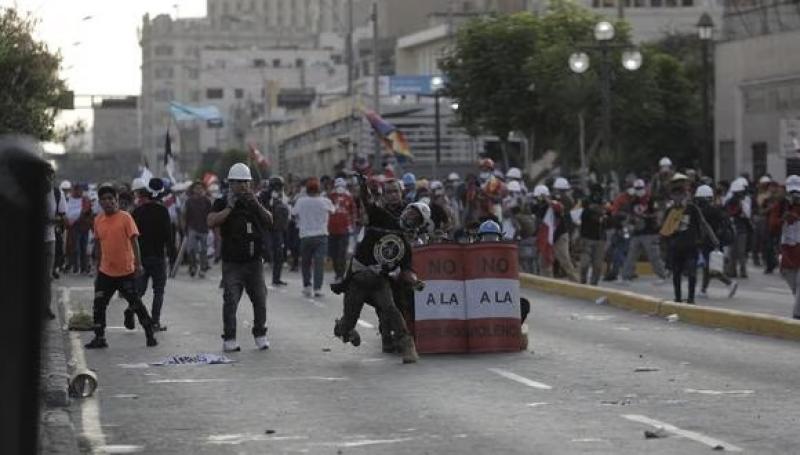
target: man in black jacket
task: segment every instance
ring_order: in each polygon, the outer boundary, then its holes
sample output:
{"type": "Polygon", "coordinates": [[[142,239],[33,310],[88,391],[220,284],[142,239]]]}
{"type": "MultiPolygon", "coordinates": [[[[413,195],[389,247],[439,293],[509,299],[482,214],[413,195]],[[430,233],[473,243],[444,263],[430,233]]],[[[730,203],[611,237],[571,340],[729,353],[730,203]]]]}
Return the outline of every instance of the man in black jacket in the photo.
{"type": "Polygon", "coordinates": [[[270,250],[268,256],[272,265],[272,282],[273,286],[287,286],[286,282],[281,280],[282,271],[285,258],[284,254],[286,234],[288,229],[290,214],[290,209],[285,200],[284,189],[284,181],[282,177],[277,176],[270,179],[267,189],[261,192],[259,196],[259,200],[263,207],[272,214],[272,225],[267,235],[270,250]]]}
{"type": "Polygon", "coordinates": [[[250,169],[243,163],[236,163],[231,167],[227,179],[230,187],[226,197],[215,200],[207,220],[209,228],[219,228],[222,241],[221,253],[222,263],[223,313],[223,351],[230,352],[240,350],[236,337],[237,322],[236,318],[237,308],[243,292],[247,293],[253,305],[254,320],[252,331],[257,349],[264,350],[270,348],[266,335],[266,303],[267,291],[264,279],[262,258],[263,238],[272,223],[272,216],[261,204],[252,191],[250,184],[252,180],[250,169]]]}
{"type": "MultiPolygon", "coordinates": [[[[138,239],[142,256],[143,273],[138,277],[138,288],[140,299],[147,290],[148,281],[152,279],[153,298],[151,313],[152,323],[154,331],[161,331],[166,330],[166,326],[161,326],[160,319],[167,278],[167,268],[165,254],[174,257],[175,253],[175,246],[171,239],[171,223],[168,209],[159,201],[158,197],[164,190],[163,181],[159,178],[151,178],[146,188],[137,191],[140,203],[134,210],[132,214],[140,234],[138,239]]],[[[130,307],[125,310],[124,324],[127,329],[134,329],[134,312],[130,307]]]]}

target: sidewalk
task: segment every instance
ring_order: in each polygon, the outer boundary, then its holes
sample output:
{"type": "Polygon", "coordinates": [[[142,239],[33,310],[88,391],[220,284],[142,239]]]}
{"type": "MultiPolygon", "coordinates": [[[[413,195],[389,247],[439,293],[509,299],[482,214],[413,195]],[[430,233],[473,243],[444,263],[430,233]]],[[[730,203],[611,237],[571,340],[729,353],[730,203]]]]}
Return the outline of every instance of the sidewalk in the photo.
{"type": "MultiPolygon", "coordinates": [[[[698,271],[697,293],[695,301],[697,305],[729,309],[754,313],[759,313],[792,318],[793,297],[787,285],[777,270],[772,275],[765,275],[762,268],[756,267],[751,264],[748,269],[749,279],[737,279],[739,285],[735,296],[731,299],[727,299],[728,291],[727,287],[717,280],[712,280],[708,288],[708,297],[700,296],[701,279],[702,273],[698,271]]],[[[640,276],[640,278],[628,282],[612,281],[600,281],[599,286],[628,291],[664,299],[672,300],[674,295],[671,277],[661,283],[653,276],[640,276]]],[[[682,295],[686,298],[689,286],[685,277],[682,282],[682,295]]]]}

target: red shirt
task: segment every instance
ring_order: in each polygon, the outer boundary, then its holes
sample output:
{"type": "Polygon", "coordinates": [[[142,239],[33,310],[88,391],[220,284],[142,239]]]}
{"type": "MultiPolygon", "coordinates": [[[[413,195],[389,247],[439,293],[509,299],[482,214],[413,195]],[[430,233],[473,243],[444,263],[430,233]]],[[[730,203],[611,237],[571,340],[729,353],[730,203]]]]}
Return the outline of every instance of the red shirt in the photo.
{"type": "Polygon", "coordinates": [[[335,191],[331,191],[328,196],[334,206],[335,210],[329,217],[328,228],[329,235],[348,235],[356,217],[356,206],[352,196],[348,192],[338,193],[335,191]]]}

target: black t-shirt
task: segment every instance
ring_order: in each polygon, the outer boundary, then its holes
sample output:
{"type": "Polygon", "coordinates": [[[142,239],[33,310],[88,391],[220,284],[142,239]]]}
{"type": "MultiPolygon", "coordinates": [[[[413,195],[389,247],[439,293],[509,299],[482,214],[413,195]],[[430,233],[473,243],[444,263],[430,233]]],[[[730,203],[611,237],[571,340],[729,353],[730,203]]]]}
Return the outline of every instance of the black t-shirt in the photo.
{"type": "Polygon", "coordinates": [[[398,218],[385,209],[369,203],[366,207],[369,222],[365,228],[365,234],[363,240],[357,245],[354,257],[362,264],[369,266],[378,264],[388,271],[393,270],[399,266],[403,270],[411,270],[411,246],[404,236],[398,218]],[[383,259],[380,264],[376,254],[383,259]]]}
{"type": "Polygon", "coordinates": [[[163,258],[168,249],[171,255],[174,245],[170,244],[171,222],[168,209],[158,202],[148,202],[139,206],[132,212],[132,216],[136,224],[140,234],[138,238],[142,258],[163,258]]]}
{"type": "MultiPolygon", "coordinates": [[[[258,216],[253,209],[245,207],[241,200],[236,202],[235,206],[223,224],[219,227],[222,241],[221,254],[222,260],[226,262],[248,262],[261,257],[262,251],[263,237],[266,230],[258,216]]],[[[227,208],[227,200],[220,198],[214,201],[211,212],[219,212],[227,208]]]]}
{"type": "Polygon", "coordinates": [[[586,205],[581,214],[581,220],[580,233],[581,237],[590,240],[605,240],[605,232],[606,224],[604,220],[604,210],[601,205],[592,203],[587,200],[585,203],[586,205]]]}

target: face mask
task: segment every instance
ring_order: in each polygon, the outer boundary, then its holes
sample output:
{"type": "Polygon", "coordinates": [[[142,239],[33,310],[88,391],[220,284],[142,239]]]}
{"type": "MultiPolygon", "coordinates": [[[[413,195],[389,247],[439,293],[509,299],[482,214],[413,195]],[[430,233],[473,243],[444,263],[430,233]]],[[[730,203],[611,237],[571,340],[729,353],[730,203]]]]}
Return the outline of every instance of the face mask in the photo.
{"type": "Polygon", "coordinates": [[[636,189],[635,191],[635,195],[639,197],[644,197],[646,194],[646,190],[644,189],[636,189]]]}
{"type": "Polygon", "coordinates": [[[631,187],[626,190],[627,192],[630,196],[634,196],[636,191],[635,190],[635,189],[631,187]]]}
{"type": "Polygon", "coordinates": [[[338,194],[342,194],[346,192],[346,189],[343,187],[336,187],[334,190],[334,192],[338,194]]]}
{"type": "Polygon", "coordinates": [[[490,179],[492,177],[492,173],[488,172],[481,172],[479,175],[479,179],[483,181],[490,179]]]}

